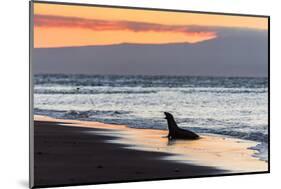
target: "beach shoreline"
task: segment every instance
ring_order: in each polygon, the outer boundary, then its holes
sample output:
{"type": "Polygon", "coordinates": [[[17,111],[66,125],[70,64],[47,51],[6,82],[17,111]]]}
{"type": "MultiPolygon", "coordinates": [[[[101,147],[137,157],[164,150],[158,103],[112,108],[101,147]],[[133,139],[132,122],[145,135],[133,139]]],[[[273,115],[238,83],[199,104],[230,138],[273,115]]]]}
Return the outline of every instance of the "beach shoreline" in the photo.
{"type": "Polygon", "coordinates": [[[50,184],[54,185],[77,184],[87,184],[115,182],[124,182],[142,180],[164,179],[173,178],[195,177],[237,173],[267,171],[265,163],[252,156],[254,151],[247,148],[253,144],[240,140],[237,142],[229,139],[212,136],[205,136],[196,143],[181,141],[173,141],[169,144],[166,136],[166,131],[160,131],[145,129],[133,129],[129,128],[124,125],[117,125],[86,121],[56,119],[44,116],[34,115],[34,162],[35,186],[40,187],[50,184]],[[212,164],[203,160],[216,157],[219,161],[229,158],[232,162],[230,155],[234,154],[238,154],[235,158],[234,166],[240,164],[243,168],[243,163],[250,165],[244,170],[226,169],[229,162],[222,162],[222,165],[214,166],[216,161],[212,164]],[[223,145],[214,151],[205,151],[206,149],[223,142],[227,144],[227,148],[223,145]],[[223,152],[219,155],[218,150],[226,149],[232,152],[223,152]],[[241,155],[239,149],[244,150],[241,155]],[[209,157],[205,156],[209,153],[209,157]]]}

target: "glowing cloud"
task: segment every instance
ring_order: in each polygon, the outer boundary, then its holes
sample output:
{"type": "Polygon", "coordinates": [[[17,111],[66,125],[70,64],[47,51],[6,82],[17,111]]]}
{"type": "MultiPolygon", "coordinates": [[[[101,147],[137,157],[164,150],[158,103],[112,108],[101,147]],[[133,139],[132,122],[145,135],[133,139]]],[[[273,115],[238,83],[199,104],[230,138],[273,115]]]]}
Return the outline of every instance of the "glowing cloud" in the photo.
{"type": "Polygon", "coordinates": [[[125,30],[135,32],[171,32],[182,33],[188,35],[193,35],[205,37],[212,38],[216,37],[216,31],[210,31],[210,29],[196,26],[169,25],[142,22],[122,21],[98,20],[100,19],[88,19],[76,17],[52,16],[54,15],[38,15],[38,14],[34,16],[34,25],[37,27],[53,27],[57,28],[61,27],[66,28],[79,28],[92,30],[97,31],[125,30]]]}

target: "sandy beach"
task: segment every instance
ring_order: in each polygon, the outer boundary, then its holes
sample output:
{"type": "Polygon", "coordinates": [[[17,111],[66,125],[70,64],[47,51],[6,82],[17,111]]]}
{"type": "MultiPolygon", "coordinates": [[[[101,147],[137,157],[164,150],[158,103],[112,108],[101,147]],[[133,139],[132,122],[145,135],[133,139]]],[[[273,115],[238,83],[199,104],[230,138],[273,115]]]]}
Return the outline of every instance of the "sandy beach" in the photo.
{"type": "Polygon", "coordinates": [[[34,183],[35,187],[54,186],[84,184],[92,184],[114,182],[126,182],[131,181],[194,177],[235,173],[252,172],[263,172],[267,171],[267,163],[252,156],[256,151],[247,149],[255,144],[253,142],[215,136],[203,136],[200,140],[194,141],[170,141],[165,137],[167,131],[143,129],[133,129],[129,128],[124,125],[116,125],[85,121],[55,119],[43,116],[34,116],[34,169],[35,179],[34,183]]]}

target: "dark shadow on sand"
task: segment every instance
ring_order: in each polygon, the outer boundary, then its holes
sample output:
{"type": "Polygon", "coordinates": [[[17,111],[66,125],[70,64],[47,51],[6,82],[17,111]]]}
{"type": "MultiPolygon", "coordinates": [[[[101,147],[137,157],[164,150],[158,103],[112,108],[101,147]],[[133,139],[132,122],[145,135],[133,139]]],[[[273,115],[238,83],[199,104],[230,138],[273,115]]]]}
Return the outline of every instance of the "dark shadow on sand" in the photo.
{"type": "Polygon", "coordinates": [[[138,150],[126,149],[124,144],[113,144],[104,142],[107,140],[117,139],[117,137],[99,135],[95,135],[93,131],[102,131],[103,129],[86,128],[78,127],[62,126],[63,122],[34,121],[34,126],[34,173],[35,177],[34,179],[36,187],[53,186],[67,185],[88,184],[115,182],[123,182],[143,180],[147,180],[164,179],[203,176],[207,176],[225,173],[225,171],[209,167],[180,163],[170,160],[163,160],[163,157],[170,155],[166,153],[142,151],[138,150]],[[91,131],[89,134],[85,131],[91,131]]]}

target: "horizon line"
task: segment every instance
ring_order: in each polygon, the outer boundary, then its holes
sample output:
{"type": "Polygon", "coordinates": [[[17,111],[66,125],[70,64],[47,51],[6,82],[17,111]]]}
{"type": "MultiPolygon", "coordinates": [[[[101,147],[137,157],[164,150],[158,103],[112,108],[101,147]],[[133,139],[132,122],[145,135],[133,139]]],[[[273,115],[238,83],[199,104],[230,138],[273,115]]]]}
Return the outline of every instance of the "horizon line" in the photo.
{"type": "Polygon", "coordinates": [[[229,76],[217,75],[219,76],[213,75],[186,75],[164,74],[99,74],[81,73],[34,73],[33,72],[34,76],[39,75],[69,75],[71,76],[76,75],[93,76],[138,76],[136,77],[142,76],[147,77],[145,76],[152,77],[150,76],[155,77],[153,76],[158,77],[160,76],[165,77],[204,77],[221,78],[264,78],[268,79],[269,78],[267,74],[267,76],[229,76]]]}

